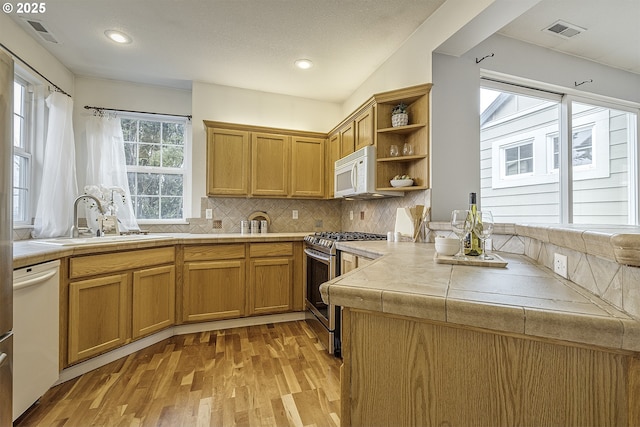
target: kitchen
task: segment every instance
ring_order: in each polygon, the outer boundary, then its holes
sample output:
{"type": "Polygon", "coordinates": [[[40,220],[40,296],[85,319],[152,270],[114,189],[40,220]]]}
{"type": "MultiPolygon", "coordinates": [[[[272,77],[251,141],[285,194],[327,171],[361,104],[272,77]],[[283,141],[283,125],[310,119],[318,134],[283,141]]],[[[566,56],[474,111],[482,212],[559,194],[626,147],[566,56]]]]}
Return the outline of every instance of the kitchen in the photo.
{"type": "MultiPolygon", "coordinates": [[[[2,15],[1,41],[6,45],[23,46],[17,53],[38,70],[47,70],[47,77],[74,95],[74,118],[89,114],[81,108],[85,105],[93,105],[177,114],[191,114],[193,143],[191,178],[192,194],[191,217],[204,217],[206,209],[213,208],[213,219],[223,218],[223,225],[238,226],[240,220],[255,211],[269,211],[274,203],[282,203],[276,209],[287,213],[274,220],[274,230],[293,232],[317,231],[317,220],[323,220],[322,229],[339,229],[383,233],[392,229],[396,207],[424,204],[432,206],[432,220],[446,221],[451,210],[465,205],[468,191],[479,191],[466,180],[456,179],[455,170],[464,170],[467,175],[479,176],[479,153],[466,149],[465,141],[477,140],[477,104],[468,100],[477,98],[479,66],[474,61],[496,50],[496,56],[482,61],[483,66],[505,73],[556,84],[565,87],[602,73],[602,66],[522,43],[503,36],[493,36],[476,47],[477,41],[489,36],[523,11],[508,10],[501,2],[483,5],[447,1],[432,19],[451,23],[451,28],[441,29],[434,25],[425,25],[341,104],[319,101],[195,81],[188,90],[73,75],[48,54],[6,15],[2,15]],[[205,128],[199,125],[204,120],[210,120],[322,132],[327,132],[372,94],[411,86],[432,81],[431,154],[435,160],[431,165],[431,189],[408,196],[378,201],[304,201],[292,207],[291,202],[254,199],[250,205],[244,199],[218,200],[205,197],[205,128]],[[478,20],[493,16],[492,28],[483,28],[483,36],[475,35],[467,43],[457,47],[463,55],[456,58],[454,47],[435,49],[466,23],[456,12],[462,8],[477,11],[478,20]],[[539,64],[544,61],[567,64],[563,72],[550,73],[539,64]],[[298,222],[290,219],[291,209],[299,210],[298,222]],[[401,69],[407,73],[393,73],[393,80],[386,77],[392,70],[401,69]],[[580,67],[579,76],[574,75],[577,63],[580,67]],[[467,152],[463,159],[454,152],[467,152]],[[121,104],[121,99],[128,99],[126,107],[121,104]],[[321,209],[322,217],[313,217],[321,209]],[[519,58],[515,65],[509,58],[519,58]],[[210,99],[225,100],[218,103],[210,99]]],[[[608,78],[597,79],[585,90],[620,99],[637,102],[637,75],[608,67],[608,78]]],[[[188,225],[150,226],[151,232],[191,232],[188,225]]],[[[76,134],[81,134],[83,129],[77,128],[76,134]]],[[[80,127],[80,120],[73,121],[80,127]]]]}

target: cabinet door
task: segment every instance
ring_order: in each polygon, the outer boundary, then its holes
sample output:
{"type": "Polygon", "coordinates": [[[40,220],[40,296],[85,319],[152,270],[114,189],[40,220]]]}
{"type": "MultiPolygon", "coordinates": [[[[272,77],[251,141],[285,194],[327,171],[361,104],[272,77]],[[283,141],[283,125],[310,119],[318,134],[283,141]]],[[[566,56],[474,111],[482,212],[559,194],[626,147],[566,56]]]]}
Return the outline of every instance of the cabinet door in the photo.
{"type": "Polygon", "coordinates": [[[246,265],[244,260],[225,260],[223,261],[193,262],[185,263],[183,281],[183,321],[199,321],[238,317],[245,314],[245,269],[246,265]]]}
{"type": "Polygon", "coordinates": [[[175,321],[175,266],[162,266],[138,271],[133,273],[132,329],[132,335],[134,339],[147,335],[173,325],[175,321]]]}
{"type": "Polygon", "coordinates": [[[354,152],[355,142],[355,133],[354,122],[350,122],[340,129],[341,153],[340,157],[343,157],[349,154],[354,152]]]}
{"type": "Polygon", "coordinates": [[[289,152],[290,138],[287,136],[274,134],[258,133],[253,133],[251,137],[251,195],[276,196],[288,196],[289,168],[289,152]]]}
{"type": "Polygon", "coordinates": [[[248,195],[249,158],[249,133],[244,131],[229,130],[214,128],[208,128],[207,133],[207,195],[248,195]]]}
{"type": "Polygon", "coordinates": [[[250,308],[251,314],[259,314],[283,312],[291,310],[291,301],[293,278],[293,260],[290,258],[264,258],[250,260],[250,308]]]}
{"type": "Polygon", "coordinates": [[[325,170],[324,165],[324,139],[319,138],[297,137],[292,137],[291,148],[292,153],[291,162],[292,179],[291,180],[291,196],[298,197],[309,197],[320,198],[324,197],[324,182],[325,178],[324,174],[325,170]]]}
{"type": "Polygon", "coordinates": [[[340,159],[341,155],[340,139],[340,135],[337,131],[335,134],[329,136],[327,154],[328,158],[327,163],[327,194],[329,198],[333,198],[334,194],[335,162],[340,159]]]}
{"type": "Polygon", "coordinates": [[[374,144],[374,120],[373,107],[369,107],[355,119],[355,151],[366,146],[374,144]]]}
{"type": "Polygon", "coordinates": [[[68,358],[70,363],[96,355],[126,343],[128,324],[127,274],[119,274],[106,277],[73,282],[69,286],[69,303],[68,358]]]}
{"type": "Polygon", "coordinates": [[[340,275],[345,274],[357,268],[357,256],[353,254],[345,252],[341,252],[340,275]]]}

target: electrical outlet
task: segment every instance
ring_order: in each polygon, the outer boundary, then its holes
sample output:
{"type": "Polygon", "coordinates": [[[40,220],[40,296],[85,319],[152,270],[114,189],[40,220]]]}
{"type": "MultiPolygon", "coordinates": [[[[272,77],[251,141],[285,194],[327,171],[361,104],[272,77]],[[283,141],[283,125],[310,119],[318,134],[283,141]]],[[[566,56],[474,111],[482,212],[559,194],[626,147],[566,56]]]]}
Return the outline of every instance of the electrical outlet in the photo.
{"type": "Polygon", "coordinates": [[[213,219],[213,216],[212,209],[205,209],[205,219],[213,219]]]}
{"type": "Polygon", "coordinates": [[[365,218],[365,213],[366,212],[362,211],[360,213],[360,220],[364,220],[365,218]]]}
{"type": "Polygon", "coordinates": [[[567,267],[567,257],[568,256],[556,253],[554,255],[554,273],[555,273],[565,278],[568,278],[567,267]]]}
{"type": "Polygon", "coordinates": [[[298,210],[292,210],[292,219],[298,219],[298,210]]]}
{"type": "Polygon", "coordinates": [[[349,214],[349,219],[352,220],[354,219],[354,215],[353,211],[350,211],[349,214]]]}

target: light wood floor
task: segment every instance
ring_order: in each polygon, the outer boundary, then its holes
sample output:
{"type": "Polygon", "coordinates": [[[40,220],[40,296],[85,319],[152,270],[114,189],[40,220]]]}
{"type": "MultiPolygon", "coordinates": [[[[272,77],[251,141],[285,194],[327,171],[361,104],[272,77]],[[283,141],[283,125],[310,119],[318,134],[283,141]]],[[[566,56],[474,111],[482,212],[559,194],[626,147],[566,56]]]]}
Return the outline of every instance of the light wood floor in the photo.
{"type": "Polygon", "coordinates": [[[16,426],[223,426],[339,426],[339,367],[342,360],[329,356],[303,321],[299,321],[175,336],[49,390],[38,403],[17,421],[16,426]]]}

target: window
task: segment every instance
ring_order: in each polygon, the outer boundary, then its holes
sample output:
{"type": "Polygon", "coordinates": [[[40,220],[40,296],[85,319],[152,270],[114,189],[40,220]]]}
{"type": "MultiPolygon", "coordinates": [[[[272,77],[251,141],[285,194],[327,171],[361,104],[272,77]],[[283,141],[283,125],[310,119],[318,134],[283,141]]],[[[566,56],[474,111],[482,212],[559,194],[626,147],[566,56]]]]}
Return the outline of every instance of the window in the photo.
{"type": "Polygon", "coordinates": [[[31,216],[30,207],[31,188],[32,148],[33,120],[31,96],[28,83],[17,75],[14,80],[14,106],[13,129],[13,221],[15,225],[29,224],[31,216]]]}
{"type": "Polygon", "coordinates": [[[140,220],[181,220],[185,218],[186,173],[185,168],[187,153],[187,120],[165,118],[159,119],[155,116],[129,116],[122,114],[121,119],[124,139],[128,181],[136,218],[140,220]]]}
{"type": "Polygon", "coordinates": [[[480,145],[481,155],[481,191],[480,202],[483,209],[491,210],[497,221],[508,222],[616,224],[637,224],[638,197],[636,153],[637,139],[638,109],[585,98],[486,80],[481,87],[480,145]],[[562,152],[570,153],[571,163],[562,159],[562,152]],[[563,138],[561,130],[567,128],[567,137],[563,138]],[[570,170],[568,174],[562,173],[565,169],[570,170]]]}
{"type": "Polygon", "coordinates": [[[525,174],[533,172],[533,143],[529,142],[521,145],[504,149],[505,165],[505,175],[507,176],[525,174]]]}

